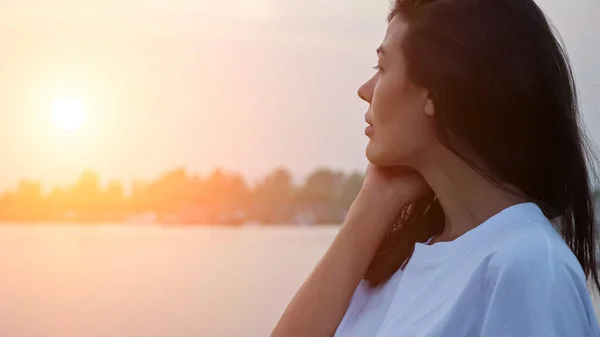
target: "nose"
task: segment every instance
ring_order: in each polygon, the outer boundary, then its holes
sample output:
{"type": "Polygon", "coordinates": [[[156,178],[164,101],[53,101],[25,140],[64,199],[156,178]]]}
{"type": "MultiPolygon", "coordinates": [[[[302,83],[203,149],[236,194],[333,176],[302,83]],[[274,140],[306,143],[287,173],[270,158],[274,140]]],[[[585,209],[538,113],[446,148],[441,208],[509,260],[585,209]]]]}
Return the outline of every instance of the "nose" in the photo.
{"type": "Polygon", "coordinates": [[[358,96],[363,100],[366,102],[371,103],[374,89],[375,77],[374,75],[372,78],[361,86],[358,90],[358,96]]]}

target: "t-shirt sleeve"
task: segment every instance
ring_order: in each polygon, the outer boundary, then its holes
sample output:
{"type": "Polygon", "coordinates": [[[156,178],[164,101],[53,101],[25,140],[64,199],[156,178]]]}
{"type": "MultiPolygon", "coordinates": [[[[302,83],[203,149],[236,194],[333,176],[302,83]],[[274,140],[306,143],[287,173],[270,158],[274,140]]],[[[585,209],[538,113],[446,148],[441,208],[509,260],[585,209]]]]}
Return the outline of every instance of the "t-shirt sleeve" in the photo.
{"type": "Polygon", "coordinates": [[[487,308],[483,316],[481,337],[488,337],[596,337],[600,336],[597,320],[594,314],[585,280],[581,272],[572,267],[567,263],[558,263],[546,255],[546,261],[540,261],[539,257],[530,258],[522,256],[502,265],[497,271],[490,285],[491,292],[487,308]]]}

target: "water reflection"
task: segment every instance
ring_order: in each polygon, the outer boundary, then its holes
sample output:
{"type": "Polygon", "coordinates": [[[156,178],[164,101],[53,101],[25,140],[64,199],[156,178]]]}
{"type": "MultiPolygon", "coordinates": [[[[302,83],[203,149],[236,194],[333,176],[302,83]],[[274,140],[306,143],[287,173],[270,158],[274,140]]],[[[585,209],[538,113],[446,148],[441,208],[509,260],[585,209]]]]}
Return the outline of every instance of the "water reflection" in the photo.
{"type": "Polygon", "coordinates": [[[213,337],[266,336],[297,289],[329,245],[338,229],[335,225],[315,228],[281,227],[222,228],[208,227],[189,228],[148,226],[82,226],[45,225],[41,226],[0,226],[0,335],[13,337],[82,336],[91,337],[122,336],[135,337],[208,336],[213,337]]]}

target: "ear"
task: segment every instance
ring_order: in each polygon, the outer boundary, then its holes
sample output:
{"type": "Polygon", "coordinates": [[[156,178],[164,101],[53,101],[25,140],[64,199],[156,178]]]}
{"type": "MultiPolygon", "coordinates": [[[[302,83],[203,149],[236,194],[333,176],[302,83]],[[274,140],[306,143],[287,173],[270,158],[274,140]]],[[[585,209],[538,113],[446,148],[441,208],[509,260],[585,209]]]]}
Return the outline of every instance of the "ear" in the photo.
{"type": "Polygon", "coordinates": [[[435,108],[432,99],[428,97],[425,104],[424,110],[425,114],[431,117],[433,117],[435,114],[435,108]]]}

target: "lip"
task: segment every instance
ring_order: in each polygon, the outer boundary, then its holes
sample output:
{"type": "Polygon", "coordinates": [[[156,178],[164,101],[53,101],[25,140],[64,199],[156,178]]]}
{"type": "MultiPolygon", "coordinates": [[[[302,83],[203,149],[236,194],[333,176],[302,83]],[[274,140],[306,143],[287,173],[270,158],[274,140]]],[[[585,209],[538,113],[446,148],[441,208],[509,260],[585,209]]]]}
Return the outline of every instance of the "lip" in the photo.
{"type": "Polygon", "coordinates": [[[374,131],[374,130],[370,116],[370,108],[369,111],[366,112],[364,116],[365,117],[365,121],[368,125],[365,129],[365,135],[370,136],[374,131]]]}

